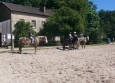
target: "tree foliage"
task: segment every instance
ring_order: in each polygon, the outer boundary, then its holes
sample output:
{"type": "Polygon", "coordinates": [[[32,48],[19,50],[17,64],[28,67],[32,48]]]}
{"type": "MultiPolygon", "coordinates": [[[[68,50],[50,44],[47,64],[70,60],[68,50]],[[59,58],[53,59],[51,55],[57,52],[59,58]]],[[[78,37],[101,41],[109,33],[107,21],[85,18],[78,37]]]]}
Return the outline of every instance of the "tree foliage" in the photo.
{"type": "Polygon", "coordinates": [[[44,26],[44,30],[43,28],[44,33],[43,34],[51,36],[55,36],[59,35],[62,36],[67,35],[70,31],[74,32],[73,31],[81,32],[80,31],[84,30],[84,28],[82,20],[83,19],[80,14],[76,11],[68,7],[62,7],[56,11],[46,22],[44,26]]]}
{"type": "Polygon", "coordinates": [[[98,32],[100,32],[99,25],[100,18],[97,12],[96,13],[96,8],[97,8],[95,4],[91,1],[90,1],[88,5],[87,19],[87,27],[85,29],[85,33],[87,36],[88,34],[90,38],[90,42],[93,42],[98,43],[99,40],[101,40],[101,34],[98,32]]]}
{"type": "Polygon", "coordinates": [[[27,6],[31,6],[31,4],[29,0],[12,0],[11,2],[15,4],[17,4],[27,6]]]}
{"type": "Polygon", "coordinates": [[[104,32],[106,36],[112,39],[113,38],[115,38],[115,11],[111,11],[107,10],[108,11],[102,10],[100,10],[99,13],[100,19],[101,17],[100,23],[100,27],[102,32],[104,32]]]}

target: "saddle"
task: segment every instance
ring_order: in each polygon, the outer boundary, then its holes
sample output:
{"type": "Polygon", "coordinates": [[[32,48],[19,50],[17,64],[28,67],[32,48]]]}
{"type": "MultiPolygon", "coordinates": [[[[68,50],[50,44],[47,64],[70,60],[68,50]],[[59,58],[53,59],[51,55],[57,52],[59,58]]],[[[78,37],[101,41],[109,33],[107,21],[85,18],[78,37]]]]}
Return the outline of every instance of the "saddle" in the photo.
{"type": "Polygon", "coordinates": [[[31,39],[30,38],[26,38],[26,41],[30,41],[31,39]]]}
{"type": "Polygon", "coordinates": [[[81,42],[82,41],[86,41],[86,38],[82,37],[77,39],[81,42]]]}
{"type": "Polygon", "coordinates": [[[25,43],[26,44],[28,45],[31,41],[32,44],[32,40],[30,38],[26,38],[25,43]]]}

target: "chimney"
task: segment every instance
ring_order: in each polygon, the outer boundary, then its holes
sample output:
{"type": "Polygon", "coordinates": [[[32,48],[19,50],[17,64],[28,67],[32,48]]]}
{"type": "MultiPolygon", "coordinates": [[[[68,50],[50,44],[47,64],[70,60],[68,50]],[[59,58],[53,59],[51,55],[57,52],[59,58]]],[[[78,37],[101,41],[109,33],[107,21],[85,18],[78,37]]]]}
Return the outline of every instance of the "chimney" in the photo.
{"type": "Polygon", "coordinates": [[[47,7],[43,6],[41,8],[40,6],[40,11],[44,13],[46,12],[46,8],[47,7]]]}

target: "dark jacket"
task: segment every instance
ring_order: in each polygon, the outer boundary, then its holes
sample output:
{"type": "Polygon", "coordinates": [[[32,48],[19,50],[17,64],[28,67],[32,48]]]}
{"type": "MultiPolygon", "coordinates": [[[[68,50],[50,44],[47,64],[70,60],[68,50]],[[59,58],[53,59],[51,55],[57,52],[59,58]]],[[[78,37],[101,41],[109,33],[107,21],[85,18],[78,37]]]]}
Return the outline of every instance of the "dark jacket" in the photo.
{"type": "Polygon", "coordinates": [[[30,32],[29,30],[28,37],[30,38],[32,34],[31,30],[30,32]]]}

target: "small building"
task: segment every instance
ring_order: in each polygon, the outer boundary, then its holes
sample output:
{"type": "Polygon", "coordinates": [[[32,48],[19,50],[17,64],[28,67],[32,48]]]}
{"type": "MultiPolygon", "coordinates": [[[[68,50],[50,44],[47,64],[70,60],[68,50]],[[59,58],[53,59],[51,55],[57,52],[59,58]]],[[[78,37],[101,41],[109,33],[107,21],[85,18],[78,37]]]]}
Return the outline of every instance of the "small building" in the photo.
{"type": "Polygon", "coordinates": [[[47,18],[48,17],[52,14],[52,11],[50,10],[46,10],[46,8],[45,7],[37,8],[30,7],[14,4],[5,2],[1,2],[0,5],[0,46],[6,46],[10,44],[11,43],[11,39],[13,39],[12,31],[15,29],[14,26],[18,21],[23,20],[26,22],[30,22],[32,24],[32,28],[37,32],[39,32],[40,29],[43,28],[43,25],[47,18]]]}

